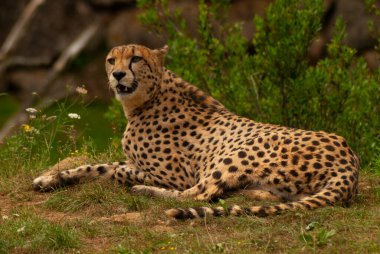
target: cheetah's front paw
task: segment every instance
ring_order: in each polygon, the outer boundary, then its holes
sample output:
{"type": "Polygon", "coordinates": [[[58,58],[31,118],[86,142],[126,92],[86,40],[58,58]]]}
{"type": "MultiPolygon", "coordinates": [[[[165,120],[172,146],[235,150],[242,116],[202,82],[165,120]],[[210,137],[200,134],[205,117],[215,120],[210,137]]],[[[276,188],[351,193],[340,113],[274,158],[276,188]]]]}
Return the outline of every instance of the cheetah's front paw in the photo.
{"type": "Polygon", "coordinates": [[[59,176],[57,175],[46,175],[44,176],[40,176],[34,179],[33,182],[33,189],[37,191],[48,191],[53,190],[59,186],[59,176]]]}

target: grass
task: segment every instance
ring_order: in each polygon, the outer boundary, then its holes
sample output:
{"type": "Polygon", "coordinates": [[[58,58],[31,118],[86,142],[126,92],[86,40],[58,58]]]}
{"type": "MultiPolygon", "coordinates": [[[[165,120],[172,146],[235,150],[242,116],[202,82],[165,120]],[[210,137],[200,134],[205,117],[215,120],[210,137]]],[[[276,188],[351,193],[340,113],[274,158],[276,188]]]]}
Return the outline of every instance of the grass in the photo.
{"type": "MultiPolygon", "coordinates": [[[[93,182],[59,190],[51,193],[36,193],[31,190],[30,183],[35,174],[20,178],[14,175],[19,181],[12,181],[16,186],[0,193],[0,211],[2,218],[0,222],[0,253],[43,253],[47,252],[56,253],[78,252],[83,253],[251,253],[359,253],[380,253],[380,179],[371,173],[361,172],[360,194],[350,208],[329,207],[312,211],[289,212],[279,216],[265,218],[243,217],[209,218],[190,221],[179,221],[169,220],[162,212],[169,207],[186,207],[205,204],[201,202],[186,201],[182,202],[165,199],[156,199],[133,195],[126,190],[108,182],[93,182]]],[[[224,200],[228,204],[242,204],[251,205],[255,203],[242,196],[237,195],[224,200]]]]}
{"type": "Polygon", "coordinates": [[[64,252],[78,247],[80,242],[77,230],[69,223],[63,223],[59,224],[53,223],[39,216],[34,212],[25,207],[18,209],[13,209],[11,214],[2,216],[2,220],[0,232],[1,237],[0,242],[0,253],[7,253],[11,250],[17,252],[40,253],[51,251],[64,252]]]}
{"type": "Polygon", "coordinates": [[[3,126],[8,118],[12,116],[15,112],[16,113],[19,107],[19,106],[16,100],[10,96],[6,94],[0,93],[0,126],[3,126]]]}

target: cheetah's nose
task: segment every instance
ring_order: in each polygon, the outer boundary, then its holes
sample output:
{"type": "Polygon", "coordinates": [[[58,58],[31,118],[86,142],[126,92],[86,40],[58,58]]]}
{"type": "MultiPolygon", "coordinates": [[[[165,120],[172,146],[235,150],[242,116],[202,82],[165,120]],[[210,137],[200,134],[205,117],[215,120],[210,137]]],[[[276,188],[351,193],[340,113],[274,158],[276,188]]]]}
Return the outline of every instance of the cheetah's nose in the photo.
{"type": "Polygon", "coordinates": [[[120,81],[126,74],[126,72],[122,71],[116,71],[112,73],[112,74],[117,81],[120,81]]]}

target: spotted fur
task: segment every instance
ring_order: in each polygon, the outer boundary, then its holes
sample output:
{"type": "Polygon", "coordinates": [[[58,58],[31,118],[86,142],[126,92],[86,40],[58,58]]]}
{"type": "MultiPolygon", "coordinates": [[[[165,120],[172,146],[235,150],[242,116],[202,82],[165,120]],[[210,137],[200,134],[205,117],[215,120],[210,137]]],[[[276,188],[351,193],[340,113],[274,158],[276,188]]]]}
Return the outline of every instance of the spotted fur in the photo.
{"type": "Polygon", "coordinates": [[[228,208],[218,207],[174,208],[165,212],[170,216],[179,219],[199,218],[208,215],[218,216],[231,215],[249,215],[264,216],[281,213],[286,210],[311,209],[339,203],[348,204],[357,191],[359,160],[342,137],[321,131],[315,132],[256,122],[236,115],[227,110],[222,104],[163,67],[167,48],[152,50],[140,45],[117,46],[109,52],[106,61],[106,69],[110,86],[123,106],[128,123],[122,139],[122,146],[129,161],[104,164],[82,166],[50,175],[42,175],[34,180],[34,187],[38,190],[47,190],[96,178],[110,178],[123,185],[132,186],[132,191],[140,194],[181,199],[190,199],[206,201],[223,196],[228,191],[243,190],[255,199],[285,201],[277,205],[265,206],[243,207],[235,205],[228,208]]]}

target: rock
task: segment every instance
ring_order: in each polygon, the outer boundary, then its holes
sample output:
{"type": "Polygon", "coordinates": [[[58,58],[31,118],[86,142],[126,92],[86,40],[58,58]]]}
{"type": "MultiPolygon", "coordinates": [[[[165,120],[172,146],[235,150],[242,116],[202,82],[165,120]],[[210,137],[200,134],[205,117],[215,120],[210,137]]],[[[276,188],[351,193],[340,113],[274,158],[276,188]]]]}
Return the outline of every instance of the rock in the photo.
{"type": "Polygon", "coordinates": [[[364,55],[371,69],[376,69],[379,65],[379,61],[376,57],[376,54],[366,52],[372,50],[377,44],[376,35],[369,30],[369,22],[372,21],[378,30],[380,26],[380,17],[369,12],[366,7],[364,1],[360,0],[326,0],[325,3],[326,8],[325,15],[325,19],[322,30],[319,36],[312,44],[310,48],[309,54],[311,62],[315,64],[318,60],[326,55],[326,47],[328,43],[334,35],[336,22],[338,17],[342,18],[346,27],[346,36],[342,42],[352,48],[356,49],[358,53],[364,55]]]}
{"type": "Polygon", "coordinates": [[[92,5],[100,8],[104,7],[108,8],[113,7],[125,6],[134,5],[136,1],[134,0],[87,0],[88,3],[92,5]]]}
{"type": "Polygon", "coordinates": [[[29,1],[30,0],[1,0],[0,7],[0,45],[2,45],[5,39],[20,16],[24,8],[29,1]]]}
{"type": "Polygon", "coordinates": [[[18,68],[8,71],[5,82],[8,84],[7,90],[16,91],[23,91],[22,96],[19,98],[22,100],[24,96],[30,96],[32,92],[39,92],[39,85],[45,80],[48,73],[48,68],[37,67],[36,68],[22,69],[18,69],[18,68]]]}
{"type": "MultiPolygon", "coordinates": [[[[95,19],[95,14],[84,2],[79,0],[80,1],[46,1],[40,5],[27,27],[26,31],[13,51],[12,57],[18,57],[36,59],[34,58],[45,59],[47,60],[43,64],[50,65],[54,59],[95,19]]],[[[20,6],[19,1],[17,1],[20,6]]]]}
{"type": "Polygon", "coordinates": [[[106,32],[107,45],[108,44],[110,48],[118,45],[128,44],[132,43],[141,44],[145,45],[149,47],[160,47],[165,43],[161,40],[144,28],[138,20],[138,15],[142,12],[136,8],[122,11],[116,15],[110,23],[106,32]]]}
{"type": "Polygon", "coordinates": [[[253,1],[241,0],[237,0],[232,2],[231,8],[229,13],[230,17],[229,18],[231,22],[243,22],[243,29],[242,31],[244,36],[250,41],[253,39],[255,32],[255,28],[254,24],[253,19],[255,15],[263,16],[265,12],[266,7],[270,4],[270,0],[257,0],[253,1]]]}
{"type": "Polygon", "coordinates": [[[331,8],[335,8],[335,11],[333,13],[324,30],[328,41],[332,38],[335,28],[335,24],[338,17],[342,17],[346,25],[346,33],[347,35],[344,39],[344,43],[349,46],[361,52],[367,49],[375,47],[376,41],[369,30],[368,24],[370,20],[374,21],[376,27],[379,27],[380,23],[380,18],[375,15],[370,13],[366,8],[364,1],[360,0],[337,0],[333,3],[331,8]]]}

